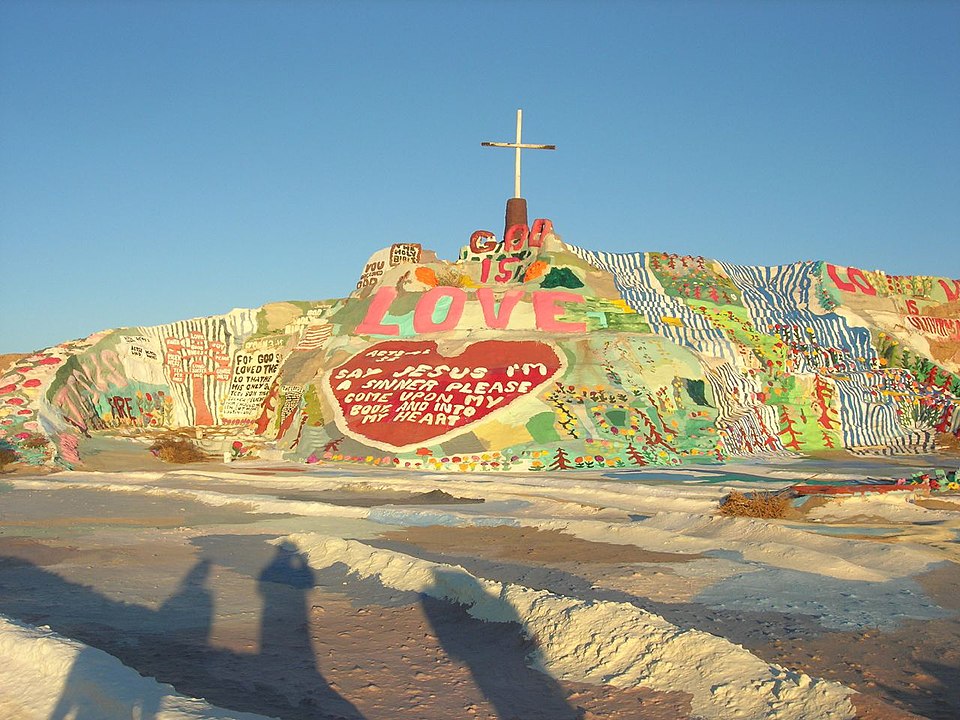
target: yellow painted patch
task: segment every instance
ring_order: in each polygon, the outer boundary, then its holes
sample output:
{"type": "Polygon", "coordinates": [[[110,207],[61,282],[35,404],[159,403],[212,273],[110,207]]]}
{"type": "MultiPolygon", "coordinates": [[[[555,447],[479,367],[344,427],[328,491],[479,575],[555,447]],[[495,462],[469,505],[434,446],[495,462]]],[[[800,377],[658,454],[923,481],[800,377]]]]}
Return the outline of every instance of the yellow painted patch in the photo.
{"type": "Polygon", "coordinates": [[[508,424],[494,420],[481,423],[473,428],[475,435],[489,447],[505,447],[510,445],[532,441],[532,437],[523,425],[516,425],[508,424]]]}

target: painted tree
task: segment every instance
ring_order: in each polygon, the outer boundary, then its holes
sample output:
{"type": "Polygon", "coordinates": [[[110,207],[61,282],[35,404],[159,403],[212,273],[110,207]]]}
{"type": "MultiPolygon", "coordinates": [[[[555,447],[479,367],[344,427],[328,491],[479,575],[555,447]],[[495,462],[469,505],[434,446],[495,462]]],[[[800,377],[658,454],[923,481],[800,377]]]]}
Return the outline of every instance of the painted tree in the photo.
{"type": "Polygon", "coordinates": [[[551,470],[565,470],[570,469],[574,466],[569,461],[569,457],[562,447],[558,447],[555,454],[551,465],[549,466],[551,470]]]}
{"type": "Polygon", "coordinates": [[[937,432],[946,432],[949,428],[953,413],[954,408],[947,404],[943,409],[935,428],[937,432]]]}
{"type": "Polygon", "coordinates": [[[626,450],[626,453],[635,466],[643,466],[648,464],[646,460],[637,448],[630,442],[626,450]]]}
{"type": "Polygon", "coordinates": [[[565,403],[565,391],[562,383],[556,382],[556,389],[547,395],[547,400],[556,410],[556,421],[568,436],[573,439],[579,438],[576,429],[576,419],[568,409],[565,403]]]}
{"type": "Polygon", "coordinates": [[[279,383],[274,382],[271,387],[263,403],[263,408],[256,422],[256,430],[257,434],[262,435],[266,434],[266,430],[276,419],[276,411],[279,398],[279,383]]]}
{"type": "Polygon", "coordinates": [[[646,437],[649,445],[658,445],[677,453],[675,448],[668,443],[659,432],[653,422],[644,411],[638,414],[646,430],[646,437]]]}
{"type": "Polygon", "coordinates": [[[781,406],[779,420],[781,428],[779,435],[782,439],[785,435],[789,438],[789,442],[783,442],[785,448],[794,450],[799,452],[801,448],[798,435],[795,428],[795,423],[790,416],[786,406],[781,406]]]}
{"type": "Polygon", "coordinates": [[[303,430],[308,420],[307,414],[302,414],[297,432],[290,446],[292,450],[298,447],[302,437],[303,430]]]}
{"type": "Polygon", "coordinates": [[[783,450],[783,446],[779,436],[773,434],[771,429],[764,420],[758,407],[754,407],[751,413],[755,419],[755,428],[757,448],[763,448],[775,452],[783,450]]]}
{"type": "Polygon", "coordinates": [[[323,450],[325,452],[338,452],[340,444],[345,440],[345,435],[338,438],[330,441],[324,445],[323,450]]]}
{"type": "Polygon", "coordinates": [[[837,421],[833,415],[835,414],[832,407],[832,402],[834,390],[818,372],[814,377],[814,395],[820,414],[818,417],[818,421],[822,428],[826,430],[832,430],[836,428],[837,421]]]}
{"type": "Polygon", "coordinates": [[[821,431],[823,443],[825,448],[832,449],[836,446],[830,434],[827,431],[823,430],[821,431]]]}

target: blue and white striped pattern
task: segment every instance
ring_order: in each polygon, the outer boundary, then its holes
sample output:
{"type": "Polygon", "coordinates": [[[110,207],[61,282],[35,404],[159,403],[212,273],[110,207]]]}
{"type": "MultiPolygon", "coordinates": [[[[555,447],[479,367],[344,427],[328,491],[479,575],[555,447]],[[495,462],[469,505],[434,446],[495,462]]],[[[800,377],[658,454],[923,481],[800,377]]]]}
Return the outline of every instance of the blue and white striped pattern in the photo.
{"type": "Polygon", "coordinates": [[[716,327],[704,316],[691,310],[685,303],[666,294],[659,282],[646,265],[644,252],[618,254],[592,251],[567,245],[572,252],[590,264],[611,274],[618,290],[626,303],[633,309],[645,317],[653,332],[699,353],[714,356],[740,367],[744,367],[742,355],[722,330],[716,327]],[[681,327],[663,321],[664,317],[678,319],[683,322],[681,327]]]}
{"type": "MultiPolygon", "coordinates": [[[[802,262],[779,266],[743,266],[724,263],[718,264],[738,289],[742,302],[757,333],[780,336],[792,349],[790,371],[799,374],[815,373],[836,383],[838,414],[845,448],[893,448],[902,453],[932,446],[931,433],[903,426],[885,372],[873,369],[880,365],[867,328],[850,326],[846,318],[833,312],[819,313],[810,308],[821,307],[815,296],[821,281],[821,262],[802,262]]],[[[645,253],[604,253],[568,246],[573,253],[592,265],[611,274],[619,293],[632,309],[644,315],[653,332],[704,355],[709,355],[727,361],[707,372],[719,413],[717,428],[723,431],[725,450],[731,454],[763,452],[786,452],[780,443],[777,409],[762,403],[759,383],[741,371],[753,365],[749,347],[732,341],[706,318],[690,309],[682,300],[669,296],[647,266],[645,253]],[[682,320],[682,327],[663,321],[664,317],[682,320]]]]}
{"type": "Polygon", "coordinates": [[[882,372],[866,372],[834,377],[840,404],[840,415],[844,446],[848,448],[866,448],[889,447],[904,451],[910,448],[923,447],[930,444],[931,436],[927,432],[907,429],[900,422],[895,401],[889,393],[894,374],[899,371],[890,370],[882,372]]]}
{"type": "Polygon", "coordinates": [[[822,315],[809,310],[814,281],[819,275],[819,263],[804,262],[778,266],[743,266],[721,263],[724,270],[741,291],[743,304],[748,310],[755,327],[761,332],[769,334],[768,327],[778,325],[796,325],[822,348],[836,350],[833,359],[826,352],[794,357],[796,369],[802,373],[827,370],[849,372],[868,369],[873,366],[877,356],[872,344],[869,331],[864,328],[851,328],[845,318],[833,313],[822,315]]]}
{"type": "Polygon", "coordinates": [[[742,455],[751,454],[760,451],[786,453],[779,436],[779,422],[776,409],[771,406],[763,405],[757,397],[762,388],[756,379],[742,374],[728,364],[708,371],[707,375],[718,410],[717,426],[722,432],[724,452],[729,455],[742,455]]]}

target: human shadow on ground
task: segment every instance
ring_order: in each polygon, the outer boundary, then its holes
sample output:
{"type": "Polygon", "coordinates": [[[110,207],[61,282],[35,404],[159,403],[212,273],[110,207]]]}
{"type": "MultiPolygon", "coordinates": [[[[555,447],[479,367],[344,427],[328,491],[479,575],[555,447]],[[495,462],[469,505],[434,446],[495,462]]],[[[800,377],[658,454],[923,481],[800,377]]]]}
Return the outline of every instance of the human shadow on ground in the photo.
{"type": "Polygon", "coordinates": [[[310,640],[311,636],[307,592],[313,585],[313,574],[297,547],[288,543],[275,548],[274,556],[257,577],[256,589],[264,600],[260,622],[261,640],[260,652],[242,653],[209,645],[214,614],[213,594],[208,585],[213,563],[201,558],[184,577],[175,592],[157,609],[111,599],[86,586],[71,582],[22,558],[0,556],[0,613],[34,624],[45,624],[60,634],[91,646],[78,654],[68,674],[61,696],[49,720],[100,720],[104,717],[136,717],[153,720],[166,693],[162,687],[133,683],[129,689],[116,692],[116,699],[108,706],[96,686],[107,671],[123,672],[131,668],[141,675],[172,685],[182,695],[205,698],[211,704],[237,711],[295,720],[364,720],[358,709],[332,689],[318,670],[310,640]],[[117,667],[117,660],[128,668],[117,667]]]}
{"type": "Polygon", "coordinates": [[[918,665],[926,677],[922,687],[915,682],[905,686],[882,683],[878,683],[893,703],[930,720],[956,720],[960,715],[960,694],[956,691],[960,683],[960,668],[954,665],[930,661],[918,661],[918,665]]]}
{"type": "MultiPolygon", "coordinates": [[[[772,610],[757,610],[717,607],[698,602],[672,602],[660,601],[597,585],[587,578],[557,568],[485,559],[467,555],[428,551],[408,543],[380,539],[367,541],[373,546],[396,551],[438,563],[459,565],[472,574],[491,580],[545,590],[562,596],[575,597],[588,602],[607,601],[627,603],[660,616],[682,629],[697,629],[725,638],[754,652],[777,641],[788,640],[799,641],[837,633],[812,615],[784,613],[772,610]]],[[[921,688],[913,689],[906,683],[899,685],[883,685],[878,683],[881,697],[923,716],[933,712],[938,718],[956,718],[960,702],[950,697],[932,695],[921,688]]],[[[960,681],[960,669],[946,665],[926,667],[925,672],[943,687],[954,688],[960,681]]],[[[768,661],[777,662],[777,657],[769,657],[768,661]]]]}
{"type": "MultiPolygon", "coordinates": [[[[550,675],[533,667],[531,657],[536,650],[536,643],[524,634],[522,623],[514,608],[505,600],[500,603],[497,622],[482,621],[470,615],[467,606],[443,599],[451,596],[450,583],[461,583],[457,597],[482,597],[484,591],[476,579],[460,574],[436,573],[434,586],[423,593],[398,590],[385,586],[374,577],[358,577],[341,563],[315,570],[302,565],[299,558],[291,557],[289,564],[278,551],[278,561],[259,575],[261,581],[268,578],[285,579],[295,585],[307,583],[307,572],[328,592],[344,594],[356,607],[374,605],[397,608],[419,604],[438,642],[451,663],[462,666],[472,677],[476,686],[501,718],[532,720],[570,720],[580,717],[581,711],[568,703],[564,688],[550,675]]],[[[236,539],[225,536],[207,536],[196,540],[205,552],[218,558],[218,564],[225,564],[242,573],[253,574],[256,561],[251,556],[253,549],[238,550],[236,539]]],[[[279,614],[265,611],[265,618],[279,614]]],[[[429,710],[422,716],[430,717],[429,710]]]]}
{"type": "Polygon", "coordinates": [[[669,602],[636,595],[618,589],[602,587],[586,577],[548,566],[487,559],[469,555],[429,551],[402,541],[370,540],[372,546],[412,555],[432,562],[459,565],[472,574],[492,580],[548,591],[561,596],[574,597],[588,602],[595,601],[623,602],[663,617],[680,628],[702,630],[748,647],[754,647],[773,640],[815,636],[829,631],[811,616],[765,611],[729,610],[697,602],[669,602]]]}
{"type": "Polygon", "coordinates": [[[531,667],[531,657],[537,650],[536,643],[524,632],[520,617],[504,597],[497,600],[497,622],[479,620],[469,614],[469,606],[435,597],[454,595],[461,598],[483,598],[484,590],[475,578],[460,572],[452,572],[441,570],[434,570],[434,586],[420,595],[421,606],[439,642],[448,656],[468,668],[478,688],[493,707],[501,720],[510,720],[514,718],[554,720],[578,720],[584,716],[584,710],[569,705],[563,687],[549,674],[531,667]]]}
{"type": "MultiPolygon", "coordinates": [[[[108,696],[99,689],[106,679],[119,673],[129,675],[128,668],[119,667],[115,658],[94,647],[86,647],[78,654],[72,665],[56,707],[48,720],[100,720],[104,717],[127,717],[153,720],[165,693],[162,687],[150,687],[138,682],[127,685],[116,683],[108,696]]],[[[205,584],[210,572],[210,562],[200,559],[182,580],[177,590],[156,612],[156,622],[178,636],[188,631],[197,643],[207,643],[213,615],[213,600],[205,584]]]]}
{"type": "MultiPolygon", "coordinates": [[[[312,642],[312,632],[307,591],[315,585],[315,576],[305,557],[294,543],[284,539],[276,548],[274,557],[258,576],[258,591],[263,600],[260,628],[260,648],[258,657],[264,665],[264,670],[272,674],[274,668],[283,667],[282,675],[263,685],[260,691],[269,695],[277,694],[276,688],[284,686],[308,688],[309,692],[298,701],[304,709],[339,718],[362,718],[361,712],[355,706],[336,692],[316,669],[317,662],[312,642]]],[[[278,696],[278,702],[286,699],[278,696]]]]}

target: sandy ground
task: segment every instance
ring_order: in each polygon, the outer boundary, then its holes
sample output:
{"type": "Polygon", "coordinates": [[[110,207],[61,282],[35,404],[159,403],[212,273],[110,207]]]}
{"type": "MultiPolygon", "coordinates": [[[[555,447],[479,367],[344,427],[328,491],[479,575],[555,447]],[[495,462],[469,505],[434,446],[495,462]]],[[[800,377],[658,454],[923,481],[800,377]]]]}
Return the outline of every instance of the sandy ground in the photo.
{"type": "MultiPolygon", "coordinates": [[[[938,561],[905,577],[848,587],[835,577],[793,574],[751,554],[769,551],[769,539],[755,548],[686,531],[665,544],[584,539],[599,520],[620,526],[670,522],[670,516],[650,511],[659,497],[624,495],[585,479],[559,490],[493,483],[484,478],[429,479],[373,473],[349,476],[334,468],[305,468],[252,463],[214,464],[176,472],[137,454],[136,470],[152,475],[97,474],[0,477],[0,612],[104,650],[138,671],[219,706],[293,720],[309,718],[631,718],[694,718],[691,693],[559,679],[537,668],[536,645],[519,622],[482,623],[458,604],[360,578],[343,564],[314,569],[295,545],[275,543],[291,533],[313,532],[359,540],[370,548],[463,567],[475,576],[585,600],[626,602],[654,613],[678,627],[702,630],[742,646],[761,659],[850,687],[857,718],[960,718],[960,552],[960,504],[940,501],[914,522],[893,518],[835,524],[870,547],[922,548],[938,561]],[[813,612],[776,587],[803,581],[853,605],[813,612]],[[749,606],[751,592],[788,597],[781,602],[749,606]],[[583,521],[576,532],[549,527],[552,517],[583,521]],[[305,510],[317,504],[359,512],[351,517],[305,510]],[[738,601],[724,586],[756,582],[738,601]],[[904,616],[883,620],[900,597],[904,616]],[[97,485],[126,483],[124,492],[97,485]]],[[[650,488],[681,515],[723,493],[720,486],[709,486],[702,497],[679,484],[656,482],[650,488]]],[[[105,452],[97,467],[116,469],[125,459],[105,452]]]]}
{"type": "MultiPolygon", "coordinates": [[[[960,629],[957,617],[910,622],[893,631],[823,632],[783,626],[783,619],[771,614],[722,613],[694,604],[675,606],[636,595],[630,600],[682,626],[698,627],[740,643],[764,659],[817,676],[836,680],[865,694],[854,701],[863,719],[909,717],[960,718],[960,629]]],[[[384,534],[389,547],[463,565],[486,577],[497,577],[562,592],[584,592],[582,579],[605,578],[609,587],[612,574],[634,574],[634,563],[678,562],[685,556],[656,553],[605,543],[585,542],[564,534],[502,527],[489,529],[419,528],[384,534]],[[550,567],[564,572],[537,575],[536,567],[550,567]]],[[[960,564],[947,563],[917,578],[941,606],[960,611],[960,564]]],[[[593,591],[594,598],[611,598],[619,593],[593,591]]]]}

